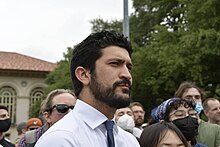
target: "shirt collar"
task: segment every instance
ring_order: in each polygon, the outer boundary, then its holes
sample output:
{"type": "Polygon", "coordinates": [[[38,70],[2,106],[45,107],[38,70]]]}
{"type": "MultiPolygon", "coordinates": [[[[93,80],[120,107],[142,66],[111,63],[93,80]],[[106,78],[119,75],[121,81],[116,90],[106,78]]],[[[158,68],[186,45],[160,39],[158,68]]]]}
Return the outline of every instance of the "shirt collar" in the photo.
{"type": "Polygon", "coordinates": [[[93,129],[94,129],[100,125],[107,120],[107,117],[97,110],[83,101],[79,99],[78,98],[75,106],[74,109],[78,114],[80,119],[83,121],[89,126],[93,129]]]}
{"type": "MultiPolygon", "coordinates": [[[[77,99],[75,106],[73,110],[74,111],[75,111],[77,112],[73,115],[77,114],[78,118],[85,122],[87,125],[93,129],[97,128],[98,127],[103,124],[107,119],[108,121],[108,118],[103,114],[99,111],[93,107],[89,105],[83,101],[79,99],[77,99]]],[[[118,131],[117,124],[116,126],[115,119],[111,120],[114,121],[115,124],[114,127],[115,130],[118,131]]]]}

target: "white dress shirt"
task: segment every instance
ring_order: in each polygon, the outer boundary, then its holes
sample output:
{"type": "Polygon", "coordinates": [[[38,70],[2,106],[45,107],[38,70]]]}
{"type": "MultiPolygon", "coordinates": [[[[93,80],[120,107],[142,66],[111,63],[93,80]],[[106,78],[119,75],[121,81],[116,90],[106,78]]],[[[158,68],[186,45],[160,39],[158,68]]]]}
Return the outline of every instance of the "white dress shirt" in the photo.
{"type": "MultiPolygon", "coordinates": [[[[73,110],[56,123],[40,137],[35,146],[36,147],[107,147],[107,132],[105,127],[103,123],[107,120],[107,117],[97,110],[81,100],[77,99],[76,105],[73,110]]],[[[115,147],[140,147],[140,146],[136,138],[131,134],[123,130],[115,124],[113,130],[114,137],[115,143],[115,147]]]]}

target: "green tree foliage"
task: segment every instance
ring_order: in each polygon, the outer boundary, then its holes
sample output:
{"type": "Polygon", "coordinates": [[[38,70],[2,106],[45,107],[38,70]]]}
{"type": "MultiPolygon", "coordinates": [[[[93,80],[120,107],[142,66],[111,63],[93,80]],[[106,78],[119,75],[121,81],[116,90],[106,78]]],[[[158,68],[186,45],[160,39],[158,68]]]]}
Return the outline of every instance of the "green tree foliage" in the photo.
{"type": "Polygon", "coordinates": [[[38,101],[30,108],[29,113],[29,118],[37,117],[41,117],[40,110],[41,105],[41,101],[38,101]]]}
{"type": "Polygon", "coordinates": [[[91,31],[94,32],[99,32],[103,30],[114,30],[118,32],[122,32],[122,22],[118,20],[113,20],[109,22],[110,21],[104,21],[103,19],[99,18],[97,19],[91,20],[90,22],[92,25],[91,31]]]}
{"type": "MultiPolygon", "coordinates": [[[[220,6],[220,2],[212,0],[199,1],[197,0],[193,1],[179,0],[180,1],[172,0],[162,1],[145,0],[146,4],[149,4],[155,8],[155,20],[160,20],[151,28],[150,37],[147,43],[138,50],[134,55],[134,60],[135,64],[134,71],[134,84],[133,97],[142,102],[143,102],[149,114],[151,108],[155,107],[162,99],[166,99],[173,96],[176,89],[181,82],[187,80],[195,81],[198,86],[202,87],[205,91],[205,97],[219,96],[219,86],[220,70],[219,66],[220,60],[220,38],[219,34],[220,32],[219,28],[220,18],[218,7],[220,6]]],[[[137,10],[137,14],[142,7],[137,10]]]]}
{"type": "Polygon", "coordinates": [[[73,49],[69,47],[68,49],[67,47],[67,51],[66,55],[64,52],[64,59],[58,62],[58,67],[52,72],[48,75],[46,79],[46,83],[49,85],[46,89],[46,93],[48,93],[53,90],[56,89],[60,88],[63,89],[72,89],[72,85],[70,73],[70,65],[72,53],[73,49]]]}

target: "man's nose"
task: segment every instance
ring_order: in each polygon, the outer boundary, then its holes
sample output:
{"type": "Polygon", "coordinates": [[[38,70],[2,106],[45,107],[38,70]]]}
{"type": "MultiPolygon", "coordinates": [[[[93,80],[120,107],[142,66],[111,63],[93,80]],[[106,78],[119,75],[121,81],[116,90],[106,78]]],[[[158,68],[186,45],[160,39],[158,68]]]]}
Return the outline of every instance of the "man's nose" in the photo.
{"type": "Polygon", "coordinates": [[[132,78],[132,76],[130,72],[130,71],[126,65],[124,66],[123,67],[121,71],[121,77],[125,78],[129,80],[133,79],[132,78]]]}

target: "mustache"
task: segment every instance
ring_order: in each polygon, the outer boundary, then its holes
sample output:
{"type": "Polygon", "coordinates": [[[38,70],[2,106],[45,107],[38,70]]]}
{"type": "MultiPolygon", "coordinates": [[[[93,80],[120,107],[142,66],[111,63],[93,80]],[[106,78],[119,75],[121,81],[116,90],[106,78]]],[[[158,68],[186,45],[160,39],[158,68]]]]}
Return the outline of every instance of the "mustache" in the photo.
{"type": "Polygon", "coordinates": [[[113,85],[114,88],[118,86],[119,85],[128,85],[130,90],[131,86],[131,82],[130,81],[126,79],[123,79],[119,81],[116,81],[113,85]]]}

